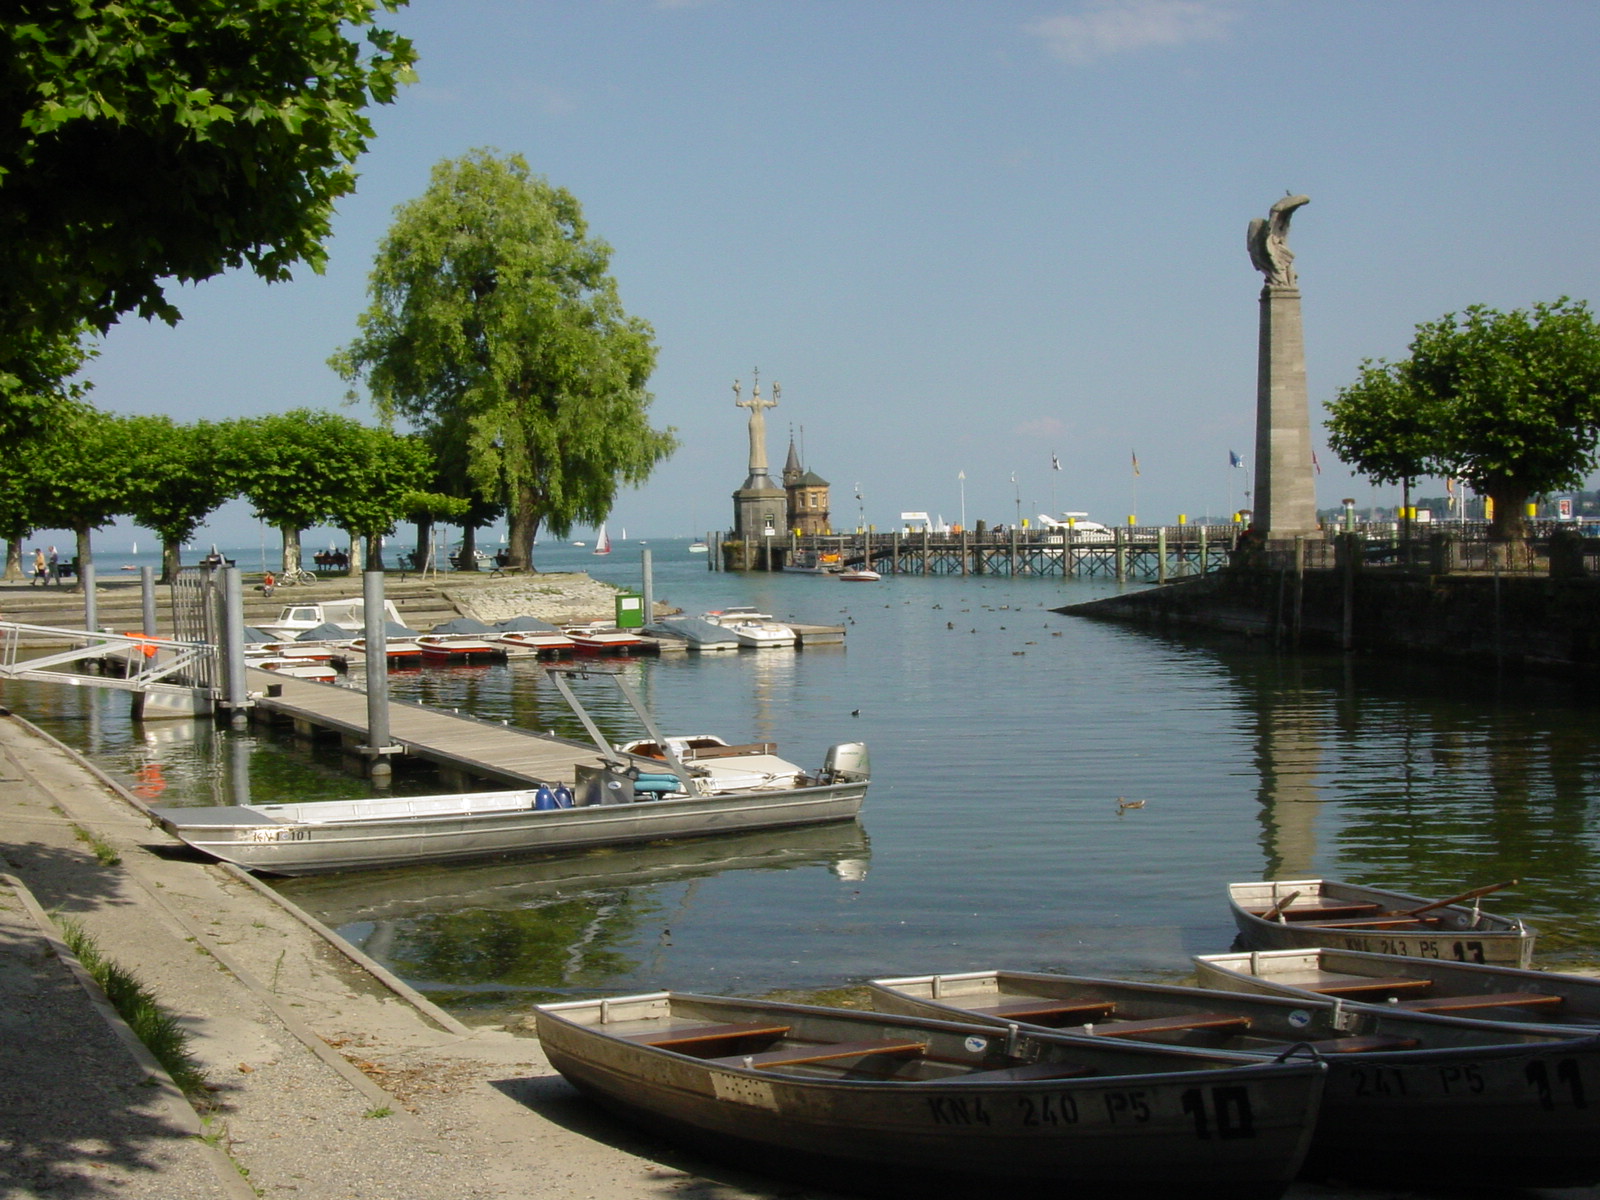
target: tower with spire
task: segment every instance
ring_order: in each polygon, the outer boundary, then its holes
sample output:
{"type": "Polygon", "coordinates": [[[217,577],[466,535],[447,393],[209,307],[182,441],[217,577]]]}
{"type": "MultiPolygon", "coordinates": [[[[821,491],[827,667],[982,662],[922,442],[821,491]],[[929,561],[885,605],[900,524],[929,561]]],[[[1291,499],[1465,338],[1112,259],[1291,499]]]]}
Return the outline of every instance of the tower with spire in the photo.
{"type": "Polygon", "coordinates": [[[826,534],[830,531],[830,484],[815,473],[804,468],[791,430],[788,454],[782,476],[782,481],[787,500],[788,527],[802,536],[826,534]]]}

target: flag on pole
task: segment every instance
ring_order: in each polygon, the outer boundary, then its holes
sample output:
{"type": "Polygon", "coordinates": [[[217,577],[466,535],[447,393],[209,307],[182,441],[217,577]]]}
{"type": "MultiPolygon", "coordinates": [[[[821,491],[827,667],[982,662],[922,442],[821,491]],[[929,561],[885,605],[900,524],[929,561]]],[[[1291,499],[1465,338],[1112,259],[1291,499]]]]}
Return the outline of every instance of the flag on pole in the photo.
{"type": "Polygon", "coordinates": [[[1132,461],[1132,472],[1135,477],[1140,476],[1141,472],[1138,458],[1136,452],[1133,452],[1131,457],[1132,461]]]}
{"type": "Polygon", "coordinates": [[[1243,459],[1230,449],[1229,454],[1230,467],[1235,468],[1239,468],[1242,464],[1243,459]]]}
{"type": "Polygon", "coordinates": [[[1313,449],[1311,457],[1315,473],[1320,475],[1321,471],[1321,468],[1315,451],[1313,449]]]}
{"type": "Polygon", "coordinates": [[[1061,471],[1061,466],[1058,455],[1053,453],[1052,456],[1052,469],[1055,471],[1061,471]]]}

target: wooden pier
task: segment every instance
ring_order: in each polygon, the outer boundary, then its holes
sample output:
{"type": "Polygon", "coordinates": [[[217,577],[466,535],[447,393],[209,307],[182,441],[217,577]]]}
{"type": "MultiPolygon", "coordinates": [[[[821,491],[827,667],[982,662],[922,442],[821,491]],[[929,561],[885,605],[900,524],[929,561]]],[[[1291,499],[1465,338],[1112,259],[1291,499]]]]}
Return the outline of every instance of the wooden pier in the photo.
{"type": "MultiPolygon", "coordinates": [[[[485,721],[407,701],[389,701],[390,741],[404,748],[405,755],[433,763],[449,786],[465,791],[472,781],[486,781],[510,788],[531,787],[543,783],[574,785],[577,764],[597,765],[601,754],[594,745],[485,721]]],[[[249,690],[261,693],[250,711],[253,720],[288,722],[299,736],[311,739],[323,734],[335,734],[353,755],[368,741],[367,696],[363,690],[287,677],[257,668],[249,669],[249,690]]],[[[657,761],[644,769],[660,769],[657,761]]]]}
{"type": "Polygon", "coordinates": [[[1164,583],[1225,567],[1243,529],[1235,525],[1179,525],[1175,526],[1128,526],[1090,535],[1049,528],[957,533],[911,532],[863,532],[767,539],[768,545],[721,539],[722,555],[710,555],[712,568],[778,570],[816,562],[826,555],[849,567],[867,566],[883,575],[965,576],[978,575],[1102,578],[1164,583]]]}

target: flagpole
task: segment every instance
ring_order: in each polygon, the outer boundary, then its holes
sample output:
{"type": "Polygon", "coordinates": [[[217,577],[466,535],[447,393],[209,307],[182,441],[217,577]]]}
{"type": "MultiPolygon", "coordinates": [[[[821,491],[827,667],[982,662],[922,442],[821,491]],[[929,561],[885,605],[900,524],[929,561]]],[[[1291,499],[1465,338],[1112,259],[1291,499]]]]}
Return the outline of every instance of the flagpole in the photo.
{"type": "Polygon", "coordinates": [[[963,468],[958,474],[958,479],[960,486],[960,500],[961,530],[966,531],[965,500],[965,473],[963,468]]]}

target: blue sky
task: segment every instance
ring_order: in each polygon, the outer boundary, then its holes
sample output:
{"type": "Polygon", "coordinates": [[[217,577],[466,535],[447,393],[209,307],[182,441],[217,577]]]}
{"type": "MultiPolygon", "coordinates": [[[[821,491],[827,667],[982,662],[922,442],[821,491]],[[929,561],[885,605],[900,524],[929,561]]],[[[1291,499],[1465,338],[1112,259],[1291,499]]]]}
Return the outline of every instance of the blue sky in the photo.
{"type": "MultiPolygon", "coordinates": [[[[745,411],[733,408],[733,379],[781,382],[781,405],[769,413],[769,457],[781,463],[790,427],[803,432],[806,464],[834,484],[834,524],[891,526],[903,509],[960,517],[971,522],[1073,508],[1105,521],[1166,522],[1241,505],[1246,472],[1228,468],[1228,453],[1253,454],[1258,276],[1245,252],[1245,226],[1288,191],[1311,195],[1290,235],[1301,283],[1321,505],[1396,497],[1352,478],[1322,444],[1321,407],[1368,357],[1402,357],[1415,325],[1477,302],[1507,309],[1568,295],[1593,301],[1600,259],[1591,213],[1598,194],[1593,61],[1600,42],[1600,6],[1575,2],[1179,0],[1020,1],[416,0],[388,21],[418,45],[420,81],[375,115],[378,135],[337,221],[328,273],[272,287],[238,274],[182,290],[176,330],[132,321],[112,332],[89,373],[102,408],[196,419],[341,405],[345,387],[324,362],[354,334],[373,255],[396,206],[422,193],[433,164],[478,146],[523,154],[534,170],[579,197],[593,234],[610,242],[624,307],[654,324],[659,347],[652,420],[677,427],[684,446],[644,488],[620,494],[613,519],[637,538],[726,528],[745,469],[745,411]]],[[[212,538],[257,540],[247,508],[234,505],[213,524],[212,538]]]]}

